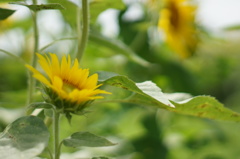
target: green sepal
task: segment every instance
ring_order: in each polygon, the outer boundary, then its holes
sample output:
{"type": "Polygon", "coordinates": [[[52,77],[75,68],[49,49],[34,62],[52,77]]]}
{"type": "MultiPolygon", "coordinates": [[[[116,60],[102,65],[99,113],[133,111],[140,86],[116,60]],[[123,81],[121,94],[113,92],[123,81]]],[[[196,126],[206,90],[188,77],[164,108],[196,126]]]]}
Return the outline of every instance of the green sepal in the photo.
{"type": "Polygon", "coordinates": [[[71,138],[65,139],[63,140],[63,144],[68,147],[79,147],[83,146],[90,147],[97,147],[110,146],[114,146],[115,144],[106,139],[102,137],[100,137],[89,132],[76,132],[69,137],[71,138]]]}
{"type": "Polygon", "coordinates": [[[71,125],[71,123],[72,115],[68,112],[66,112],[65,115],[67,119],[69,124],[71,125]]]}

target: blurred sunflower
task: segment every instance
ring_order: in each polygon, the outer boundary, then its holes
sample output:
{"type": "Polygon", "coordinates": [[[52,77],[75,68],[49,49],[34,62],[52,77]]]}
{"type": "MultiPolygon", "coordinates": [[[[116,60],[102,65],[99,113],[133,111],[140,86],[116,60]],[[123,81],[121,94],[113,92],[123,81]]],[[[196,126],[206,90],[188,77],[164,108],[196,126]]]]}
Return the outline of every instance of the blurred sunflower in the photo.
{"type": "Polygon", "coordinates": [[[85,108],[89,102],[94,101],[92,100],[104,98],[98,94],[111,94],[108,92],[103,90],[97,89],[102,84],[97,85],[98,79],[98,75],[96,74],[89,76],[89,69],[83,69],[79,68],[79,64],[76,58],[72,65],[70,55],[67,56],[69,57],[63,56],[60,62],[56,55],[57,54],[50,53],[49,56],[47,55],[44,56],[40,54],[37,54],[38,58],[38,62],[44,71],[46,73],[47,77],[31,66],[26,64],[26,67],[33,73],[33,77],[35,78],[45,85],[45,90],[46,94],[50,97],[50,102],[54,104],[58,109],[62,109],[65,112],[77,113],[85,108]]]}
{"type": "Polygon", "coordinates": [[[153,8],[159,7],[158,3],[161,1],[155,0],[148,0],[147,3],[148,7],[153,8]]]}
{"type": "Polygon", "coordinates": [[[191,5],[188,0],[166,0],[165,3],[165,7],[160,11],[160,15],[158,25],[159,28],[162,29],[165,35],[166,41],[169,46],[177,53],[183,58],[190,56],[195,49],[198,42],[197,32],[195,22],[195,16],[196,6],[191,5]]]}

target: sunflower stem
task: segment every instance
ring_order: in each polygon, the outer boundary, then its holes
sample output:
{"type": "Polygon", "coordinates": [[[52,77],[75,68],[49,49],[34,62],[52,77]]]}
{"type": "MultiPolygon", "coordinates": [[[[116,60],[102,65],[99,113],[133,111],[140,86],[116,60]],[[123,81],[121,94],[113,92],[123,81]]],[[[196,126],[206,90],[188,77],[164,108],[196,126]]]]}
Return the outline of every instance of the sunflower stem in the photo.
{"type": "Polygon", "coordinates": [[[80,14],[81,12],[79,11],[77,12],[78,20],[78,47],[77,51],[76,58],[80,61],[84,53],[86,45],[88,40],[89,30],[89,7],[88,0],[82,0],[82,25],[82,29],[80,29],[81,25],[79,24],[80,22],[80,14]]]}
{"type": "Polygon", "coordinates": [[[53,113],[53,121],[54,125],[53,125],[54,141],[54,159],[59,159],[60,157],[59,141],[59,122],[60,114],[61,113],[57,112],[57,110],[54,110],[53,113]]]}
{"type": "Polygon", "coordinates": [[[129,59],[145,67],[150,67],[151,65],[151,63],[150,63],[144,59],[139,56],[127,46],[119,41],[104,37],[104,36],[99,35],[90,33],[89,38],[92,41],[99,45],[101,45],[109,48],[115,51],[116,52],[120,53],[124,55],[129,59]]]}
{"type": "MultiPolygon", "coordinates": [[[[37,63],[36,52],[38,52],[39,42],[39,32],[37,22],[37,11],[33,11],[32,13],[33,23],[34,41],[34,47],[32,55],[31,63],[32,67],[34,67],[35,68],[37,63]]],[[[28,106],[31,102],[32,104],[33,98],[33,94],[35,90],[36,81],[32,76],[29,70],[29,74],[28,91],[27,104],[28,106]]],[[[37,0],[33,0],[33,4],[36,5],[37,5],[37,0]]],[[[33,110],[29,110],[27,113],[28,116],[32,111],[33,110]]]]}

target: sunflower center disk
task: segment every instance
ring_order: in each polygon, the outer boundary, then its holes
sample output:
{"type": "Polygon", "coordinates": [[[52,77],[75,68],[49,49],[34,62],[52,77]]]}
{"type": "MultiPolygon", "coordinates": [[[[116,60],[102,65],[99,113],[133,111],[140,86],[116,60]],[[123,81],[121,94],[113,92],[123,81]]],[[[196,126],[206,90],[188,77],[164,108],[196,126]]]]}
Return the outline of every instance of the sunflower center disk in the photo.
{"type": "Polygon", "coordinates": [[[62,87],[65,92],[69,93],[73,91],[74,89],[78,89],[76,86],[70,83],[64,81],[63,83],[63,87],[62,87]]]}
{"type": "Polygon", "coordinates": [[[179,28],[179,22],[180,24],[179,19],[179,11],[176,5],[177,4],[172,3],[172,5],[171,3],[169,7],[171,11],[170,20],[170,22],[172,25],[176,30],[179,28]]]}

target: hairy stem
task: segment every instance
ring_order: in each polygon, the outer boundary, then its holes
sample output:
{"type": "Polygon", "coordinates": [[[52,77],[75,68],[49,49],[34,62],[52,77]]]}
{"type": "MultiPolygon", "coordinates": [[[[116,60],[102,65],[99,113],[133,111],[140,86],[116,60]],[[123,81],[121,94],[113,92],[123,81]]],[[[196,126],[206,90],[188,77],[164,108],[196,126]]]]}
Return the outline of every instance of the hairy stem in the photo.
{"type": "MultiPolygon", "coordinates": [[[[36,52],[38,52],[39,42],[39,32],[37,22],[37,11],[35,12],[36,11],[32,12],[33,24],[34,40],[34,47],[32,55],[31,64],[35,69],[37,61],[36,58],[36,52]]],[[[33,94],[35,90],[36,81],[32,76],[29,70],[29,77],[28,88],[28,92],[27,105],[29,105],[33,100],[33,94]]],[[[33,0],[33,4],[35,5],[37,4],[37,0],[33,0]]],[[[29,114],[31,113],[31,110],[30,110],[26,113],[29,114]]]]}
{"type": "Polygon", "coordinates": [[[55,155],[54,159],[59,159],[60,157],[59,142],[59,123],[60,113],[55,110],[53,111],[54,113],[54,120],[53,118],[54,122],[53,120],[54,124],[53,126],[54,140],[54,157],[55,155]]]}
{"type": "MultiPolygon", "coordinates": [[[[76,58],[80,61],[84,53],[86,45],[88,40],[89,30],[89,7],[88,0],[82,0],[82,29],[79,29],[78,27],[78,39],[79,37],[78,44],[78,48],[76,56],[76,58]]],[[[78,15],[80,19],[80,12],[78,12],[78,15]]],[[[81,25],[78,26],[81,27],[81,25]]]]}

